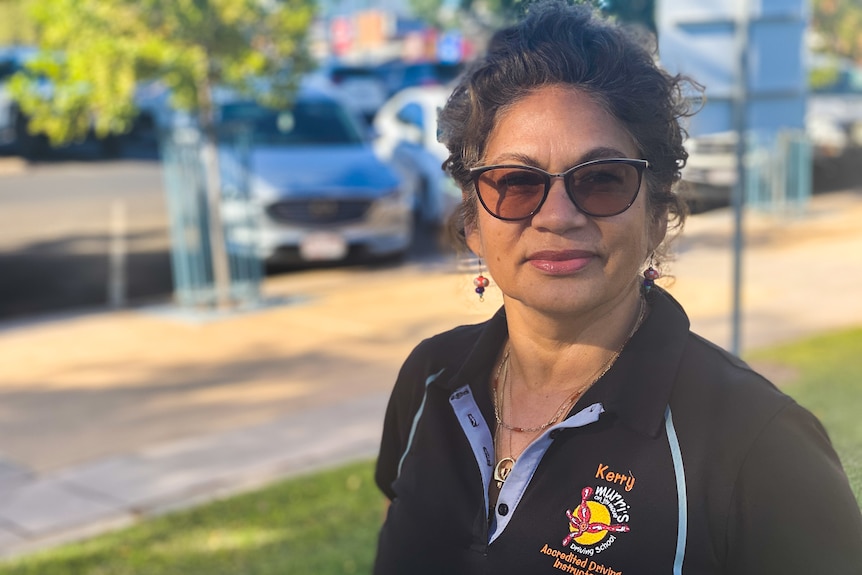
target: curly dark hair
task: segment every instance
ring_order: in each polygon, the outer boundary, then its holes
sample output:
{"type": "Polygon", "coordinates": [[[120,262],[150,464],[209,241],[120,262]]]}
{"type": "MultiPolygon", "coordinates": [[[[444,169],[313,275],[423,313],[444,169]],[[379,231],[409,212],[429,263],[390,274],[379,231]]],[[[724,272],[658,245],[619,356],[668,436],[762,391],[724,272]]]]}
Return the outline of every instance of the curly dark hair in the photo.
{"type": "Polygon", "coordinates": [[[659,68],[645,42],[631,30],[609,22],[585,5],[570,6],[559,0],[549,0],[530,5],[523,20],[494,34],[485,55],[472,65],[462,77],[439,116],[440,139],[451,153],[443,165],[466,194],[456,225],[463,234],[463,223],[474,223],[477,215],[476,194],[469,171],[482,161],[488,138],[501,112],[540,87],[558,84],[570,85],[589,94],[625,127],[634,140],[642,157],[650,162],[651,168],[646,174],[649,206],[654,217],[667,216],[680,229],[686,217],[686,205],[673,190],[688,156],[683,146],[685,132],[680,123],[682,118],[690,115],[690,106],[682,91],[688,85],[699,88],[694,82],[682,76],[672,76],[659,68]]]}

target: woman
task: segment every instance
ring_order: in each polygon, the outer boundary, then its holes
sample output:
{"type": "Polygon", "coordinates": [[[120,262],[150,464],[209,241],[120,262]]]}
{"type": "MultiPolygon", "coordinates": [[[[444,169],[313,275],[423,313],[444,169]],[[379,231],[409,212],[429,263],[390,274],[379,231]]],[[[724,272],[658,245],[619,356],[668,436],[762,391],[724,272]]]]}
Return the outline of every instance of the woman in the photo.
{"type": "Polygon", "coordinates": [[[551,3],[532,6],[524,22],[495,34],[486,57],[465,75],[441,115],[442,139],[451,152],[445,166],[462,188],[464,229],[468,247],[484,260],[503,296],[504,306],[488,323],[460,327],[420,343],[404,364],[389,402],[376,480],[392,503],[380,535],[376,573],[687,573],[710,574],[862,573],[862,517],[837,457],[818,421],[739,360],[691,333],[683,309],[654,284],[653,257],[660,252],[670,222],[682,223],[684,213],[672,188],[686,157],[679,120],[686,112],[679,79],[662,72],[638,43],[585,8],[551,3]]]}

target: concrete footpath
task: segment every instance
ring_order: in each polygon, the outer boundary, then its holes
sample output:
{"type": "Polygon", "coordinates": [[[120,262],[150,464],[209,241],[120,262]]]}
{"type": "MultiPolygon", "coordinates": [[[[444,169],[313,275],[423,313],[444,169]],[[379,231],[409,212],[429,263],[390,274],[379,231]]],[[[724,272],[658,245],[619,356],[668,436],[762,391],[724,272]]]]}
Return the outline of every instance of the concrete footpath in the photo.
{"type": "MultiPolygon", "coordinates": [[[[139,519],[262,485],[270,481],[375,454],[386,398],[403,359],[418,340],[458,324],[482,321],[495,311],[501,300],[493,286],[481,304],[472,292],[472,275],[445,258],[431,262],[379,270],[337,269],[267,278],[264,287],[270,307],[224,317],[185,316],[169,306],[75,315],[21,323],[0,323],[0,557],[17,555],[133,523],[139,519]]],[[[747,350],[837,328],[862,325],[862,189],[816,196],[802,213],[779,215],[747,212],[742,345],[747,350]]],[[[670,264],[676,282],[667,287],[690,312],[693,329],[726,348],[730,343],[732,213],[727,209],[691,217],[678,243],[678,259],[670,264]]],[[[760,366],[780,383],[785,374],[760,366]]]]}

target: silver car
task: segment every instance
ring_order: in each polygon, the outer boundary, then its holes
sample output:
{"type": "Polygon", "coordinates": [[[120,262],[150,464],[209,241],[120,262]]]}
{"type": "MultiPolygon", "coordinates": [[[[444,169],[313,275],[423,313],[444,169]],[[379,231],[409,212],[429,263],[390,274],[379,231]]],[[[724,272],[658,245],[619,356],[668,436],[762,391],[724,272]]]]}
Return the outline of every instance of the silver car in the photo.
{"type": "Polygon", "coordinates": [[[220,149],[224,195],[223,216],[229,249],[245,250],[251,245],[260,258],[272,263],[339,261],[351,258],[383,258],[403,255],[410,246],[413,234],[412,197],[392,168],[377,158],[357,122],[339,100],[322,92],[303,90],[292,109],[272,110],[249,101],[236,101],[220,105],[220,125],[227,128],[239,126],[246,130],[227,130],[232,136],[222,138],[220,149]]]}

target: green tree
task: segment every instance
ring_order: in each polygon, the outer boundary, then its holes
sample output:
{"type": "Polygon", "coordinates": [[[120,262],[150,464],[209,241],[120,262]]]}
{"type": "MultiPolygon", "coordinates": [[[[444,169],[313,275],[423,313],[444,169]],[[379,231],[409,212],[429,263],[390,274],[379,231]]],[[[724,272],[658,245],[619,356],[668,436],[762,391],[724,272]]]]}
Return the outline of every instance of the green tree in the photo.
{"type": "Polygon", "coordinates": [[[811,27],[816,34],[824,52],[836,56],[846,57],[862,65],[862,4],[857,0],[813,0],[811,27]]]}
{"type": "Polygon", "coordinates": [[[811,21],[814,43],[814,50],[827,56],[822,61],[818,61],[813,68],[809,70],[809,85],[813,88],[828,87],[840,79],[842,66],[841,60],[848,59],[862,65],[862,8],[856,0],[813,0],[811,21]]]}
{"type": "Polygon", "coordinates": [[[601,3],[602,9],[605,13],[613,15],[620,21],[630,24],[634,24],[642,26],[654,34],[656,33],[655,14],[655,0],[607,0],[601,3]]]}
{"type": "Polygon", "coordinates": [[[315,10],[311,0],[30,0],[30,13],[39,33],[40,56],[29,64],[29,74],[18,73],[10,83],[10,90],[30,119],[29,131],[46,133],[53,143],[60,144],[84,137],[92,127],[99,136],[128,131],[135,115],[134,93],[142,81],[159,80],[171,91],[173,107],[196,113],[203,133],[202,159],[206,172],[211,227],[210,234],[218,306],[226,308],[230,282],[219,213],[220,187],[214,120],[214,90],[218,87],[230,88],[271,105],[287,105],[294,95],[300,76],[313,66],[304,41],[315,10]]]}
{"type": "Polygon", "coordinates": [[[811,30],[816,34],[823,51],[834,56],[841,56],[862,64],[862,4],[857,0],[812,0],[811,30]]]}
{"type": "Polygon", "coordinates": [[[39,32],[40,56],[29,65],[31,73],[16,76],[12,90],[31,120],[31,130],[47,134],[55,144],[65,143],[85,136],[91,122],[100,135],[125,131],[134,117],[134,91],[141,81],[158,80],[171,90],[174,107],[198,113],[205,129],[211,127],[212,91],[215,86],[228,87],[270,103],[287,103],[294,91],[298,76],[312,67],[304,39],[314,11],[308,0],[30,0],[30,14],[39,32]],[[46,78],[52,89],[40,88],[46,78]]]}
{"type": "Polygon", "coordinates": [[[449,24],[444,16],[445,12],[443,9],[444,4],[443,0],[409,0],[409,4],[413,15],[427,24],[433,26],[440,28],[446,28],[449,24]]]}

